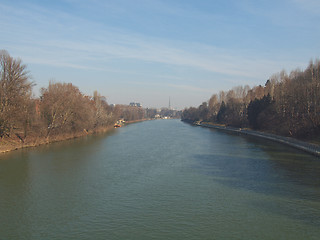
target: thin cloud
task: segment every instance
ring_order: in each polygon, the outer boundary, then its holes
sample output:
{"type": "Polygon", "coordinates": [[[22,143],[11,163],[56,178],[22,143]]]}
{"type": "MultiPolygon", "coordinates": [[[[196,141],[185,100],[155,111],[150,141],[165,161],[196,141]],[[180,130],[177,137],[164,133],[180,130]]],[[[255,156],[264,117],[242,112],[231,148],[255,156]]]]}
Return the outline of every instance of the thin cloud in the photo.
{"type": "MultiPolygon", "coordinates": [[[[268,72],[262,68],[268,60],[253,60],[245,59],[235,53],[231,54],[228,50],[215,48],[199,44],[191,45],[191,51],[189,43],[183,43],[148,37],[141,35],[118,29],[105,27],[93,22],[61,12],[54,10],[49,13],[48,10],[40,7],[31,6],[30,9],[16,10],[13,7],[0,5],[13,14],[13,17],[20,16],[19,25],[14,26],[18,32],[23,32],[27,34],[18,41],[22,46],[26,41],[35,51],[28,53],[33,55],[37,52],[44,52],[48,53],[37,57],[36,63],[60,65],[83,69],[102,69],[102,67],[90,66],[92,59],[100,59],[103,61],[111,61],[114,59],[132,59],[141,61],[188,67],[231,76],[238,76],[252,78],[257,78],[261,77],[261,72],[268,72]],[[71,36],[68,32],[72,26],[80,25],[86,28],[80,31],[77,29],[73,29],[75,35],[71,36]],[[48,37],[42,32],[45,26],[50,26],[51,32],[48,37]],[[40,28],[39,30],[30,25],[34,21],[40,22],[40,28]],[[82,38],[83,32],[87,31],[88,38],[82,38]],[[55,14],[61,19],[59,21],[52,19],[55,14]],[[62,22],[66,22],[64,28],[61,27],[62,22]],[[62,31],[59,34],[58,29],[62,31]]],[[[9,15],[2,16],[8,20],[9,15]]],[[[9,29],[3,29],[2,31],[9,31],[9,29]]],[[[29,59],[33,58],[29,56],[25,57],[29,59]]],[[[28,48],[24,52],[28,52],[28,48]]]]}
{"type": "MultiPolygon", "coordinates": [[[[62,10],[52,9],[27,4],[19,8],[9,4],[0,3],[0,31],[2,48],[6,48],[14,57],[20,57],[28,64],[39,64],[61,68],[69,68],[90,71],[108,72],[117,74],[104,74],[106,79],[112,77],[112,81],[127,79],[132,85],[139,77],[144,85],[172,88],[190,93],[194,92],[199,95],[208,95],[227,87],[242,84],[255,85],[256,82],[262,83],[267,80],[270,75],[289,66],[295,67],[302,66],[285,55],[278,57],[282,53],[277,53],[277,58],[272,54],[265,56],[261,56],[261,52],[254,52],[247,49],[229,49],[208,43],[191,42],[187,40],[179,40],[163,35],[156,37],[127,28],[101,21],[83,17],[72,12],[66,12],[62,10]],[[151,66],[155,68],[143,70],[143,66],[151,66]],[[205,72],[205,78],[196,75],[205,72]],[[136,65],[142,66],[135,70],[136,65]],[[168,69],[173,71],[168,73],[168,69]]],[[[205,14],[181,5],[168,5],[161,1],[153,2],[147,8],[157,8],[160,12],[194,20],[201,17],[201,21],[214,19],[225,20],[226,16],[218,16],[205,14]]],[[[104,1],[95,1],[90,8],[100,14],[111,6],[103,6],[104,1]]],[[[75,7],[78,1],[66,0],[75,7]]],[[[87,1],[83,1],[79,4],[87,5],[87,1]]],[[[111,1],[114,9],[118,5],[111,1]]],[[[115,12],[124,10],[118,7],[115,12]]]]}

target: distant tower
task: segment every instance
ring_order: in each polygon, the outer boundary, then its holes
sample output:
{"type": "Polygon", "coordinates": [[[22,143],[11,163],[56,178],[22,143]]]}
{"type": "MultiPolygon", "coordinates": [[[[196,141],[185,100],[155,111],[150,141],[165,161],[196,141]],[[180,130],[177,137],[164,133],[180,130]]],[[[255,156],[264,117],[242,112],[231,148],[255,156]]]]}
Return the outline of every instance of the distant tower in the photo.
{"type": "Polygon", "coordinates": [[[171,109],[171,105],[170,96],[169,99],[169,109],[171,109]]]}

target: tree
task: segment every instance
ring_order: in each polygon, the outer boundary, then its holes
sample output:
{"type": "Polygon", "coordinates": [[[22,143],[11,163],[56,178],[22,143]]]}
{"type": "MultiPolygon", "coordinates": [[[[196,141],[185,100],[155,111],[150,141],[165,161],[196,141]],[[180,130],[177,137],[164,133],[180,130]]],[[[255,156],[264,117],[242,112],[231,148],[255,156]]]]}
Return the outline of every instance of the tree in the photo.
{"type": "Polygon", "coordinates": [[[115,111],[118,118],[122,118],[126,121],[131,121],[140,120],[144,118],[146,113],[144,109],[142,107],[125,105],[117,105],[114,111],[115,111]]]}
{"type": "Polygon", "coordinates": [[[95,117],[94,115],[95,121],[94,126],[95,128],[100,127],[111,125],[116,121],[116,117],[112,112],[112,111],[107,102],[105,97],[101,96],[97,91],[94,91],[94,95],[93,98],[95,109],[94,107],[95,113],[95,117]]]}
{"type": "Polygon", "coordinates": [[[7,51],[1,49],[0,54],[0,137],[9,136],[14,132],[21,140],[26,137],[28,124],[29,114],[29,108],[31,100],[32,88],[33,83],[29,81],[30,77],[25,65],[24,65],[20,59],[14,59],[9,55],[7,51]],[[23,133],[23,137],[21,136],[23,133]]]}
{"type": "Polygon", "coordinates": [[[157,114],[157,109],[149,108],[147,108],[146,111],[146,116],[147,118],[151,118],[152,119],[153,117],[154,119],[157,114]]]}
{"type": "Polygon", "coordinates": [[[268,94],[269,95],[265,96],[261,99],[256,99],[253,101],[251,101],[248,107],[248,118],[249,124],[253,129],[257,129],[261,128],[261,122],[257,120],[259,120],[259,114],[260,114],[269,107],[272,102],[271,99],[270,95],[268,94]]]}
{"type": "Polygon", "coordinates": [[[225,118],[225,114],[227,109],[226,105],[224,101],[221,102],[223,103],[221,103],[219,111],[217,115],[217,122],[219,123],[223,123],[225,118]]]}
{"type": "Polygon", "coordinates": [[[198,109],[199,111],[199,118],[204,121],[207,121],[208,119],[208,112],[209,114],[208,106],[207,102],[203,102],[199,107],[198,109]]]}
{"type": "Polygon", "coordinates": [[[93,128],[94,122],[94,110],[93,105],[89,97],[84,96],[77,87],[74,86],[70,83],[54,83],[50,82],[48,88],[43,88],[41,91],[41,112],[47,127],[47,132],[46,137],[48,137],[52,134],[57,134],[77,132],[93,128]]]}
{"type": "Polygon", "coordinates": [[[182,117],[181,115],[182,120],[186,121],[191,122],[199,121],[200,120],[199,115],[199,109],[194,107],[189,107],[191,108],[185,109],[182,113],[182,117]]]}
{"type": "Polygon", "coordinates": [[[251,128],[274,132],[281,135],[288,135],[296,137],[305,137],[318,134],[320,131],[320,60],[310,62],[308,67],[304,71],[297,69],[293,71],[288,75],[285,71],[272,75],[266,82],[264,86],[255,86],[251,90],[249,86],[241,87],[243,86],[235,87],[227,92],[221,91],[210,98],[207,105],[203,104],[196,108],[184,109],[182,116],[184,120],[195,121],[195,119],[204,119],[206,115],[209,121],[235,126],[244,127],[249,125],[251,128]]]}
{"type": "Polygon", "coordinates": [[[208,107],[208,116],[209,120],[214,122],[215,120],[216,122],[216,119],[218,112],[220,108],[220,103],[218,101],[218,97],[215,93],[209,100],[208,107]]]}

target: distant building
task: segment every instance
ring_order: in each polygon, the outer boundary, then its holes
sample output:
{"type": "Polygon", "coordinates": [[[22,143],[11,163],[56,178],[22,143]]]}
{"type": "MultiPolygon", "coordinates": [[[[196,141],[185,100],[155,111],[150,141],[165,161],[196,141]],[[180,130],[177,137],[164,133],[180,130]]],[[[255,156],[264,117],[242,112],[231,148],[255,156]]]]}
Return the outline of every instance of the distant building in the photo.
{"type": "Polygon", "coordinates": [[[130,106],[137,107],[142,107],[142,105],[140,103],[132,102],[128,105],[130,106]]]}

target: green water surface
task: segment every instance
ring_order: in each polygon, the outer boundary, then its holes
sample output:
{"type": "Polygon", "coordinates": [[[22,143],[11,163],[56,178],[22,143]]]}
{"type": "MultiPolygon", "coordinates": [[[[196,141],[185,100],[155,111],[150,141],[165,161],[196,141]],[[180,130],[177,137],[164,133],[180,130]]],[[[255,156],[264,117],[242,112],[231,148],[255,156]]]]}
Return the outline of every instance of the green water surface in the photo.
{"type": "Polygon", "coordinates": [[[0,240],[21,239],[78,239],[178,239],[320,239],[320,159],[285,146],[263,140],[231,134],[185,124],[178,120],[158,120],[132,124],[103,135],[98,135],[0,155],[0,240]]]}

